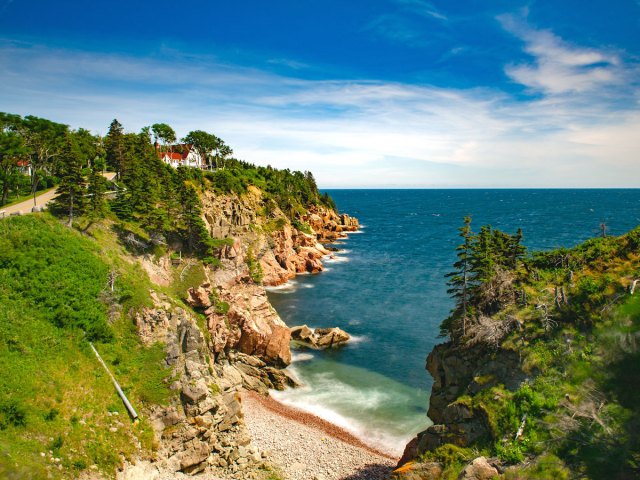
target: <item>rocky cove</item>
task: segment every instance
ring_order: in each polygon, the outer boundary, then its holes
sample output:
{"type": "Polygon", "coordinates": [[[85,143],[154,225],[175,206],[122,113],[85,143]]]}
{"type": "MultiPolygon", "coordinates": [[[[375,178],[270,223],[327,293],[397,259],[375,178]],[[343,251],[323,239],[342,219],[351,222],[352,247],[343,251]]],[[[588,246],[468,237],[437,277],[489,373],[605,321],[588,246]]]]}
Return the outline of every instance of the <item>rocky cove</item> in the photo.
{"type": "MultiPolygon", "coordinates": [[[[152,292],[154,306],[137,313],[135,321],[139,336],[146,345],[161,341],[166,347],[165,364],[174,372],[171,389],[179,393],[179,401],[167,407],[154,407],[150,413],[157,446],[155,458],[127,464],[118,477],[124,479],[151,478],[172,478],[172,474],[202,474],[241,479],[261,478],[275,461],[253,444],[251,435],[245,424],[241,398],[244,390],[268,396],[268,390],[296,386],[296,380],[283,368],[291,363],[291,330],[281,319],[267,298],[265,287],[281,285],[301,273],[320,273],[323,269],[323,259],[331,256],[333,252],[324,246],[358,229],[358,220],[345,214],[340,215],[325,207],[313,207],[299,217],[298,229],[276,208],[265,216],[262,191],[250,186],[246,194],[221,196],[205,193],[202,199],[204,220],[212,237],[228,239],[220,249],[217,268],[205,268],[206,282],[189,290],[187,301],[195,313],[191,313],[172,299],[158,292],[152,292]]],[[[167,260],[157,261],[148,256],[139,259],[153,281],[160,285],[165,284],[167,260]]],[[[277,469],[287,465],[272,465],[277,469]]]]}

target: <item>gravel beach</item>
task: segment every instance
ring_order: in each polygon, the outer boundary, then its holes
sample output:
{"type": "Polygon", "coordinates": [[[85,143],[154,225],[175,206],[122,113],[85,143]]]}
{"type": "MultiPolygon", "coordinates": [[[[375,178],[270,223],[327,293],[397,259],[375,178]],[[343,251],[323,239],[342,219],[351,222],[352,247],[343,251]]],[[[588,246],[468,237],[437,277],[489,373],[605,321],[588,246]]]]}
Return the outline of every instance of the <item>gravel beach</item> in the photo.
{"type": "Polygon", "coordinates": [[[245,421],[253,439],[253,443],[260,451],[269,452],[269,456],[288,480],[385,480],[397,462],[397,459],[371,448],[346,431],[313,415],[282,404],[269,397],[262,397],[250,392],[244,392],[242,401],[245,421]]]}

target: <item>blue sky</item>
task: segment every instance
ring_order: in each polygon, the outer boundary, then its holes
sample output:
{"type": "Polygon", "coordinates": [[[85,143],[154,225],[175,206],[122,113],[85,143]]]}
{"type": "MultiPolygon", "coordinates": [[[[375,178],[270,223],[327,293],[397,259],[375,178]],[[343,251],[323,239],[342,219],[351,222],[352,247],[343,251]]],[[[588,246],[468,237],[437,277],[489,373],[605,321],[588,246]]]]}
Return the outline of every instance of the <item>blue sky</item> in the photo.
{"type": "Polygon", "coordinates": [[[640,187],[640,0],[489,1],[477,0],[437,1],[410,0],[364,1],[158,1],[114,0],[109,2],[0,0],[0,110],[40,116],[105,133],[112,118],[117,118],[131,131],[156,122],[170,123],[181,136],[196,128],[214,132],[230,144],[238,157],[259,164],[313,171],[321,187],[640,187]]]}

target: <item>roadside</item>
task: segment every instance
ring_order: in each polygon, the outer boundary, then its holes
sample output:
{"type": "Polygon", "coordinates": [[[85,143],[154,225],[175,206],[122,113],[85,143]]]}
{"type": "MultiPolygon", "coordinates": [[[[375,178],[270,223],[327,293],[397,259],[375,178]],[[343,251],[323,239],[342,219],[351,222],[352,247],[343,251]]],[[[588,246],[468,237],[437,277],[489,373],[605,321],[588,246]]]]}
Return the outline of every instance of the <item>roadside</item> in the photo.
{"type": "MultiPolygon", "coordinates": [[[[31,213],[34,205],[33,197],[32,197],[27,200],[11,205],[3,207],[0,207],[0,218],[16,214],[26,214],[31,213]]],[[[56,188],[52,188],[36,196],[36,206],[43,208],[47,206],[56,196],[56,188]]],[[[102,174],[108,181],[112,181],[115,177],[115,172],[106,172],[102,174]]]]}

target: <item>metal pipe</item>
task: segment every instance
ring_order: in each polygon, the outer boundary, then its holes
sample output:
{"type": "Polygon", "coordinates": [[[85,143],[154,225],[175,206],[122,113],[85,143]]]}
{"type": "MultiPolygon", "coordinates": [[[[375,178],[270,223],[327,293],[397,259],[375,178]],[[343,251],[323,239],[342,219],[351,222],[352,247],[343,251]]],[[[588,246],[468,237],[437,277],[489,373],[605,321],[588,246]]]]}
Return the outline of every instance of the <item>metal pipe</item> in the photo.
{"type": "Polygon", "coordinates": [[[106,371],[110,377],[116,389],[118,394],[122,400],[130,415],[133,420],[137,420],[138,415],[121,388],[114,376],[113,376],[105,363],[92,343],[93,342],[89,342],[91,347],[99,361],[106,371]]]}

